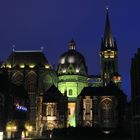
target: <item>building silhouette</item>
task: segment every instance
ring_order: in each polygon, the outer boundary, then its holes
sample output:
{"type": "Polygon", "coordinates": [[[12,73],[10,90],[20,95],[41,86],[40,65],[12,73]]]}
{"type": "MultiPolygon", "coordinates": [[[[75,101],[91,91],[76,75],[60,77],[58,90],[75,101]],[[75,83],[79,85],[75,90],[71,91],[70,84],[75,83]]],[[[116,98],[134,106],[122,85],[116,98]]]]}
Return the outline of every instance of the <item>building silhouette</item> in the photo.
{"type": "Polygon", "coordinates": [[[131,93],[132,101],[131,99],[132,111],[132,134],[133,140],[138,140],[140,137],[140,85],[139,87],[140,83],[140,47],[137,52],[134,56],[131,61],[131,93]]]}

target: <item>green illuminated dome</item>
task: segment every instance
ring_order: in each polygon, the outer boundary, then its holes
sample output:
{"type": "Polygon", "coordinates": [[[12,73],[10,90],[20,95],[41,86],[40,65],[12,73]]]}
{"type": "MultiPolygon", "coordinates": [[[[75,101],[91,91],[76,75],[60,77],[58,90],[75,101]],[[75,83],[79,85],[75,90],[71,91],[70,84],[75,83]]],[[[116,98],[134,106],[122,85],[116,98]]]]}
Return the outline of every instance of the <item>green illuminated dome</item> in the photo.
{"type": "Polygon", "coordinates": [[[77,51],[75,50],[76,46],[76,44],[74,40],[71,40],[69,44],[68,43],[69,50],[61,55],[60,57],[57,71],[58,75],[67,75],[71,74],[80,75],[86,76],[87,74],[87,69],[84,56],[77,51]]]}

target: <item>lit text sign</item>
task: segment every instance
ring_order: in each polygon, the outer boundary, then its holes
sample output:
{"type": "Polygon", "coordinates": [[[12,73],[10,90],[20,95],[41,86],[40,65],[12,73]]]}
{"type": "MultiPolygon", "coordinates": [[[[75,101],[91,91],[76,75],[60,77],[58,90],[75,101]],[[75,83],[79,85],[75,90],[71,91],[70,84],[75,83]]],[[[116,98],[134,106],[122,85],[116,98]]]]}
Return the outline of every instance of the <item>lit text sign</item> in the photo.
{"type": "Polygon", "coordinates": [[[27,111],[27,108],[23,106],[21,106],[17,104],[16,107],[17,110],[27,111]]]}

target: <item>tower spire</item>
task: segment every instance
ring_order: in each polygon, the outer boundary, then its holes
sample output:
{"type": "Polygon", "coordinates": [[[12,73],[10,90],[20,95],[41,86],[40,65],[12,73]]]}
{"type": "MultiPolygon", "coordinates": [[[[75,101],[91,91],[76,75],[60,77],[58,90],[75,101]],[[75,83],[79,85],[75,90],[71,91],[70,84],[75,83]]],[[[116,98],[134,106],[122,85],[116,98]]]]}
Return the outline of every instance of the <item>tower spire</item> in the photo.
{"type": "Polygon", "coordinates": [[[120,80],[115,80],[118,79],[116,78],[121,79],[119,74],[118,73],[118,51],[117,47],[116,42],[112,35],[111,28],[110,24],[109,17],[108,7],[106,7],[106,14],[105,29],[103,38],[101,44],[100,54],[101,62],[101,76],[103,81],[103,85],[106,85],[110,83],[110,81],[114,81],[119,87],[120,84],[120,80]]]}
{"type": "Polygon", "coordinates": [[[106,20],[105,25],[104,38],[104,43],[105,47],[113,47],[114,45],[114,43],[112,35],[110,23],[109,16],[109,11],[108,13],[109,9],[110,8],[106,7],[106,20]]]}

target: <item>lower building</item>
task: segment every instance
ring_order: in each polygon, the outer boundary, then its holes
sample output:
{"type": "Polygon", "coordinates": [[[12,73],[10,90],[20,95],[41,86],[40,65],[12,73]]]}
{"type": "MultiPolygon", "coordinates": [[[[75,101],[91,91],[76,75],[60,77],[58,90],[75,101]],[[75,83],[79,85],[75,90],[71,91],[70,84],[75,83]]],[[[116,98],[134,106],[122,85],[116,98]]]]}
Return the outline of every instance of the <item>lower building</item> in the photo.
{"type": "MultiPolygon", "coordinates": [[[[104,87],[85,87],[80,94],[77,99],[77,126],[87,127],[91,127],[98,126],[100,127],[106,132],[105,130],[109,130],[108,133],[109,133],[118,127],[120,122],[122,126],[124,124],[122,123],[121,123],[119,118],[123,118],[123,113],[125,108],[126,98],[122,91],[113,83],[111,82],[108,86],[104,87]],[[120,102],[120,98],[125,99],[120,102]],[[121,105],[121,109],[120,107],[121,105]]],[[[121,120],[122,122],[125,120],[121,120]]]]}
{"type": "Polygon", "coordinates": [[[40,115],[40,118],[37,119],[38,123],[37,129],[38,128],[39,128],[38,131],[40,134],[40,136],[43,131],[51,130],[55,128],[62,128],[67,127],[67,108],[68,98],[64,95],[53,85],[42,95],[44,96],[40,96],[39,101],[38,99],[40,106],[38,107],[38,111],[40,115]]]}

